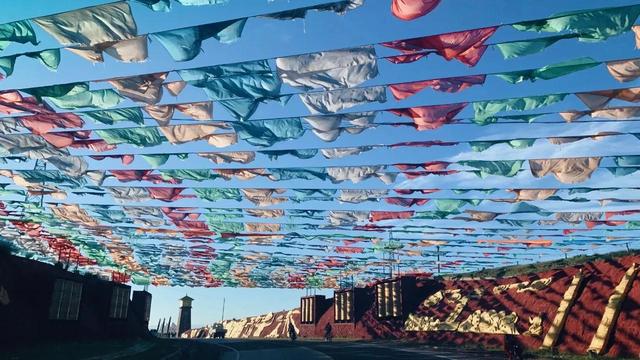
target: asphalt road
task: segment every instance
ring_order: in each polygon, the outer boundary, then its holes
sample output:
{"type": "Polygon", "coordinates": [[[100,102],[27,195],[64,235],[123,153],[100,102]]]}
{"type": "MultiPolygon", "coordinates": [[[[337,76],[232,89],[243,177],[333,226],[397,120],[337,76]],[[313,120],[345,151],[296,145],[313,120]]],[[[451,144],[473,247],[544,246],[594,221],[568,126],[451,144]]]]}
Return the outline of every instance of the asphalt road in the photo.
{"type": "Polygon", "coordinates": [[[384,359],[405,360],[414,359],[437,360],[449,359],[454,360],[474,360],[478,359],[495,360],[504,360],[505,356],[499,352],[489,352],[469,350],[436,348],[418,344],[409,344],[397,342],[360,342],[338,341],[331,342],[307,341],[298,341],[294,342],[278,340],[201,340],[210,345],[214,345],[223,351],[220,360],[336,360],[380,360],[384,359]]]}

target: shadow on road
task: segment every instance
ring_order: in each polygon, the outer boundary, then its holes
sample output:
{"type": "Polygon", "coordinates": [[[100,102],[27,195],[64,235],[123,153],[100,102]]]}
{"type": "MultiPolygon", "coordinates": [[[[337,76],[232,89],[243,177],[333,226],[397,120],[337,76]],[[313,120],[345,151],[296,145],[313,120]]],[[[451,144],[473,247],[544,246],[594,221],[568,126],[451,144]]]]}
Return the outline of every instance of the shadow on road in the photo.
{"type": "Polygon", "coordinates": [[[494,360],[502,360],[506,357],[500,352],[449,349],[440,349],[417,344],[412,344],[396,342],[360,342],[342,341],[328,342],[312,341],[256,340],[228,340],[222,341],[200,340],[197,342],[216,346],[223,351],[220,360],[328,360],[368,360],[375,359],[412,360],[416,359],[435,360],[449,359],[456,360],[473,360],[477,359],[494,360]]]}

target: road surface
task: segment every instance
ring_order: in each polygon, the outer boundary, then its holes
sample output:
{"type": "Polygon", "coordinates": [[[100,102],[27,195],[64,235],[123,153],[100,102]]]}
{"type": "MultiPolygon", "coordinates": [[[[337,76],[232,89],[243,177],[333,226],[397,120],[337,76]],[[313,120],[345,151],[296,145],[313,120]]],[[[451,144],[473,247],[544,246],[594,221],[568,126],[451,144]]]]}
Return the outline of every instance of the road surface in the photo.
{"type": "Polygon", "coordinates": [[[405,360],[414,359],[437,360],[449,359],[454,360],[474,360],[478,359],[493,360],[502,360],[506,357],[499,352],[487,352],[475,350],[462,350],[447,348],[436,348],[418,344],[409,344],[397,342],[362,342],[340,341],[328,342],[310,341],[298,341],[294,342],[278,340],[198,340],[217,347],[222,351],[220,360],[361,360],[380,360],[384,359],[405,360]]]}

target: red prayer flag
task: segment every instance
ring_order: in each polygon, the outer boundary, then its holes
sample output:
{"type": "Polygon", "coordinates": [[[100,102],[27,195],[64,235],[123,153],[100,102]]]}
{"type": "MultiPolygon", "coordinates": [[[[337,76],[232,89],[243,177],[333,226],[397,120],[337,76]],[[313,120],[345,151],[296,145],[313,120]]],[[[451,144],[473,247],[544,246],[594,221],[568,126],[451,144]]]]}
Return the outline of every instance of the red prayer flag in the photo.
{"type": "Polygon", "coordinates": [[[50,113],[46,114],[40,114],[22,117],[18,118],[23,126],[29,129],[33,134],[44,134],[56,128],[80,128],[84,125],[84,121],[77,115],[73,113],[50,113]]]}
{"type": "Polygon", "coordinates": [[[475,66],[479,61],[486,50],[487,46],[483,43],[494,34],[498,27],[483,28],[437,35],[388,42],[379,44],[401,51],[406,58],[402,59],[393,59],[392,62],[413,62],[426,55],[417,56],[412,58],[412,54],[427,50],[433,50],[448,61],[456,59],[470,66],[475,66]]]}
{"type": "Polygon", "coordinates": [[[454,146],[460,144],[457,142],[445,142],[437,140],[433,140],[435,141],[419,141],[405,142],[397,143],[390,145],[390,148],[405,147],[420,147],[443,146],[454,146]]]}
{"type": "Polygon", "coordinates": [[[0,113],[8,114],[12,114],[25,112],[38,113],[50,113],[54,112],[43,104],[39,103],[34,97],[24,97],[17,91],[12,90],[8,91],[0,91],[0,113]]]}
{"type": "Polygon", "coordinates": [[[415,205],[420,206],[422,206],[429,202],[430,199],[412,198],[393,197],[389,197],[385,199],[388,204],[389,204],[401,206],[406,207],[411,207],[415,205]]]}
{"type": "Polygon", "coordinates": [[[136,157],[132,154],[125,154],[123,155],[92,155],[90,156],[92,159],[100,161],[105,159],[108,158],[120,159],[123,165],[128,165],[132,163],[136,157]]]}
{"type": "Polygon", "coordinates": [[[406,219],[410,218],[414,215],[415,211],[400,211],[396,212],[390,211],[371,211],[369,215],[369,221],[374,222],[385,220],[406,219]]]}
{"type": "Polygon", "coordinates": [[[456,174],[460,172],[457,170],[447,170],[445,171],[405,171],[401,172],[408,178],[406,179],[413,179],[418,178],[424,176],[433,175],[446,176],[456,174]]]}
{"type": "MultiPolygon", "coordinates": [[[[107,143],[104,139],[84,139],[82,140],[75,140],[70,146],[73,148],[83,148],[91,150],[97,152],[111,151],[117,148],[117,146],[112,144],[107,143]]],[[[124,155],[122,158],[123,164],[128,165],[133,161],[133,155],[124,155]],[[128,163],[125,162],[125,158],[123,158],[128,156],[130,158],[126,159],[128,163]]]]}
{"type": "Polygon", "coordinates": [[[395,99],[400,100],[407,98],[421,91],[426,87],[430,87],[437,91],[451,93],[455,93],[469,88],[475,85],[483,85],[486,79],[486,75],[469,75],[471,76],[466,76],[446,78],[421,81],[400,83],[389,85],[389,88],[395,99]]]}
{"type": "Polygon", "coordinates": [[[617,216],[623,216],[636,214],[640,213],[640,210],[627,210],[625,211],[617,211],[605,212],[605,219],[608,220],[612,217],[617,216]]]}
{"type": "Polygon", "coordinates": [[[202,221],[177,220],[173,220],[174,225],[175,225],[179,228],[183,229],[196,230],[203,230],[208,231],[209,229],[207,225],[202,221]]]}
{"type": "Polygon", "coordinates": [[[431,12],[439,5],[441,0],[393,0],[391,7],[392,14],[400,19],[405,20],[413,20],[423,16],[431,12]]]}
{"type": "Polygon", "coordinates": [[[401,64],[414,62],[419,60],[431,53],[433,53],[433,51],[429,51],[425,52],[405,55],[390,56],[384,58],[388,59],[387,60],[395,64],[401,64]]]}
{"type": "Polygon", "coordinates": [[[446,170],[451,163],[442,161],[432,161],[421,164],[394,164],[394,166],[400,170],[404,171],[409,170],[414,170],[422,167],[426,171],[433,171],[437,172],[446,170]]]}
{"type": "Polygon", "coordinates": [[[167,183],[176,184],[181,182],[181,180],[172,178],[170,179],[166,179],[162,176],[157,174],[152,174],[153,170],[110,170],[110,173],[117,178],[120,182],[141,181],[150,181],[154,183],[167,183]]]}
{"type": "Polygon", "coordinates": [[[352,247],[340,246],[336,246],[335,249],[337,253],[354,253],[352,254],[358,253],[362,253],[364,252],[364,248],[358,247],[352,247]]]}
{"type": "Polygon", "coordinates": [[[65,148],[69,146],[74,143],[74,138],[72,133],[44,133],[40,135],[50,144],[57,148],[65,148]]]}
{"type": "Polygon", "coordinates": [[[184,188],[172,188],[164,187],[160,188],[156,187],[148,187],[149,194],[153,199],[162,200],[160,201],[170,202],[181,199],[186,198],[195,198],[195,195],[181,195],[181,192],[185,190],[184,188]]]}
{"type": "Polygon", "coordinates": [[[424,106],[408,108],[395,109],[387,110],[398,116],[404,116],[413,119],[416,129],[420,131],[437,129],[445,124],[451,123],[455,116],[466,107],[467,103],[460,103],[456,104],[438,105],[428,106],[424,106]]]}
{"type": "Polygon", "coordinates": [[[620,220],[616,221],[585,221],[585,223],[588,229],[591,229],[599,225],[613,226],[617,226],[626,224],[626,221],[620,220]]]}
{"type": "Polygon", "coordinates": [[[426,195],[440,191],[439,189],[395,189],[394,191],[399,194],[404,195],[409,195],[414,193],[415,192],[419,192],[426,195]]]}

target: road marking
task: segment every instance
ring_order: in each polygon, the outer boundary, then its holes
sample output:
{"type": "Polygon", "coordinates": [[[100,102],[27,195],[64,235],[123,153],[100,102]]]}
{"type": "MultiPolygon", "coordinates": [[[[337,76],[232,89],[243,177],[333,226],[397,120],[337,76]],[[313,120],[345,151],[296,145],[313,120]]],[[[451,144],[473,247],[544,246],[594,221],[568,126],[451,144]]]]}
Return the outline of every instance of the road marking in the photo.
{"type": "Polygon", "coordinates": [[[318,359],[320,358],[322,359],[333,360],[333,358],[326,354],[322,352],[315,350],[309,348],[304,346],[302,346],[298,348],[301,349],[305,349],[308,353],[312,353],[313,352],[315,357],[318,359]]]}
{"type": "Polygon", "coordinates": [[[115,359],[126,356],[133,356],[141,353],[150,349],[156,345],[151,342],[146,342],[144,343],[138,343],[128,348],[109,354],[105,354],[97,356],[87,358],[84,360],[108,360],[115,359]]]}
{"type": "Polygon", "coordinates": [[[420,349],[404,348],[383,346],[379,344],[363,344],[359,346],[366,347],[375,347],[395,350],[398,351],[419,354],[432,356],[438,358],[450,360],[465,360],[469,358],[464,355],[473,355],[471,354],[463,354],[453,355],[445,354],[442,352],[436,352],[432,350],[424,349],[420,349]]]}
{"type": "MultiPolygon", "coordinates": [[[[236,349],[229,346],[224,345],[219,343],[212,343],[215,344],[217,346],[225,348],[230,350],[234,352],[235,354],[235,360],[240,360],[241,354],[239,353],[241,352],[236,349]]],[[[225,357],[223,353],[223,355],[223,360],[225,357]]]]}
{"type": "MultiPolygon", "coordinates": [[[[287,359],[293,358],[298,359],[300,354],[304,354],[307,360],[333,360],[333,358],[321,352],[304,346],[300,346],[277,348],[241,350],[236,349],[230,346],[219,343],[212,343],[215,345],[233,351],[233,355],[227,352],[222,354],[222,360],[259,359],[278,359],[283,357],[287,359]],[[236,356],[232,358],[234,354],[236,356]]],[[[226,341],[227,345],[230,341],[226,341]]]]}

